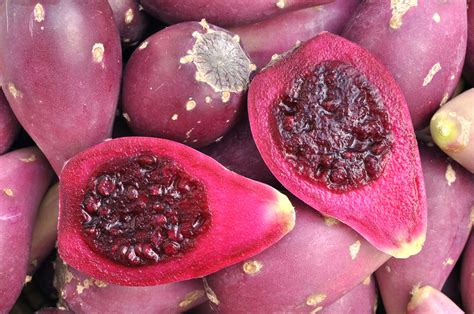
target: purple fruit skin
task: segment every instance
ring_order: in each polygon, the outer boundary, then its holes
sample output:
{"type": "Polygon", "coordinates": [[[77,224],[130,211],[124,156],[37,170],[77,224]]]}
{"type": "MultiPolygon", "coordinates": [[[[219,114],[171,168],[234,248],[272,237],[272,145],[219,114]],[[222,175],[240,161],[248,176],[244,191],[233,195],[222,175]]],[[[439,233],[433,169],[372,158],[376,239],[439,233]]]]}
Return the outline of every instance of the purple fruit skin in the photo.
{"type": "Polygon", "coordinates": [[[204,18],[209,22],[222,27],[227,27],[246,24],[255,22],[291,11],[322,4],[332,2],[332,0],[285,0],[281,1],[275,0],[195,0],[191,1],[185,0],[141,0],[140,2],[148,13],[160,20],[169,24],[187,21],[198,21],[204,18]]]}
{"type": "Polygon", "coordinates": [[[17,135],[20,130],[20,126],[9,105],[2,90],[0,90],[0,154],[4,153],[9,149],[17,135]]]}
{"type": "Polygon", "coordinates": [[[37,210],[42,198],[48,187],[53,176],[53,172],[45,158],[37,148],[24,148],[0,156],[0,164],[2,168],[0,173],[0,253],[2,257],[0,265],[0,313],[8,312],[14,304],[20,293],[26,278],[32,231],[37,210]]]}
{"type": "Polygon", "coordinates": [[[58,184],[54,184],[45,195],[39,207],[34,226],[29,261],[28,274],[32,275],[41,264],[48,256],[54,248],[57,237],[57,225],[59,206],[59,201],[58,184]]]}
{"type": "Polygon", "coordinates": [[[28,1],[14,1],[8,0],[3,2],[3,7],[0,13],[0,69],[1,83],[13,111],[21,124],[48,158],[56,173],[60,173],[64,163],[71,157],[81,151],[104,140],[111,135],[112,125],[119,94],[121,74],[121,49],[119,37],[108,1],[101,0],[70,1],[66,0],[28,1]]]}
{"type": "Polygon", "coordinates": [[[142,39],[149,24],[149,18],[140,7],[137,0],[108,0],[110,6],[113,12],[115,22],[117,27],[123,44],[128,46],[130,45],[134,45],[142,39]]]}
{"type": "Polygon", "coordinates": [[[467,14],[468,26],[467,49],[463,72],[463,76],[470,85],[474,87],[474,5],[469,4],[467,14]]]}
{"type": "MultiPolygon", "coordinates": [[[[467,313],[471,314],[474,313],[474,232],[470,237],[469,241],[464,250],[464,253],[461,270],[461,284],[460,286],[462,299],[464,307],[467,313]]],[[[472,217],[474,221],[474,205],[473,208],[472,217]]]]}
{"type": "Polygon", "coordinates": [[[73,314],[73,312],[67,310],[56,308],[44,308],[34,313],[39,314],[73,314]]]}
{"type": "Polygon", "coordinates": [[[344,295],[339,299],[321,310],[317,313],[324,314],[374,314],[375,310],[377,307],[377,289],[374,276],[369,276],[366,280],[344,295]]]}
{"type": "Polygon", "coordinates": [[[60,261],[56,263],[56,272],[55,285],[59,292],[60,296],[59,304],[77,314],[82,313],[161,313],[165,314],[172,313],[180,313],[188,310],[206,301],[206,295],[201,280],[197,279],[161,285],[145,287],[133,287],[114,285],[99,281],[85,275],[60,261]]]}
{"type": "Polygon", "coordinates": [[[207,277],[208,296],[219,313],[241,313],[250,312],[261,313],[284,312],[300,312],[307,313],[330,304],[355,287],[387,260],[389,256],[377,250],[352,230],[341,223],[331,225],[330,220],[325,220],[311,208],[297,200],[291,200],[297,211],[295,228],[284,238],[268,249],[248,260],[224,269],[207,277]]]}
{"type": "Polygon", "coordinates": [[[403,312],[410,299],[410,293],[415,286],[428,285],[438,289],[442,288],[460,255],[468,239],[472,224],[470,216],[471,209],[474,205],[474,175],[469,172],[450,159],[435,147],[420,146],[421,160],[428,200],[428,226],[426,240],[422,250],[420,253],[407,259],[391,259],[376,272],[377,279],[385,308],[388,313],[398,313],[403,312]]]}
{"type": "Polygon", "coordinates": [[[444,1],[418,0],[417,5],[412,7],[403,15],[392,17],[391,1],[365,1],[361,4],[353,17],[348,23],[342,35],[348,39],[364,47],[377,56],[392,74],[399,84],[407,101],[415,130],[420,129],[428,125],[430,118],[442,102],[446,102],[452,94],[460,77],[466,51],[467,27],[466,1],[444,1]]]}
{"type": "Polygon", "coordinates": [[[205,147],[201,151],[219,162],[228,169],[246,177],[254,180],[272,185],[276,184],[277,181],[264,162],[256,146],[251,133],[249,121],[247,116],[246,116],[236,125],[218,142],[205,147]]]}
{"type": "MultiPolygon", "coordinates": [[[[245,102],[246,88],[240,92],[231,92],[229,99],[224,102],[222,98],[224,93],[216,92],[208,83],[196,81],[196,67],[193,62],[186,63],[182,60],[194,46],[196,39],[191,35],[195,32],[206,32],[205,28],[197,22],[186,22],[171,26],[147,38],[135,51],[126,66],[123,87],[123,111],[133,132],[138,135],[160,137],[180,142],[196,148],[205,146],[215,141],[229,130],[239,118],[245,102]],[[188,104],[195,105],[189,108],[188,104]]],[[[234,36],[221,28],[210,25],[210,29],[224,32],[234,36]]]]}
{"type": "Polygon", "coordinates": [[[267,64],[271,59],[273,55],[283,53],[294,47],[298,41],[305,41],[323,31],[328,31],[335,34],[339,34],[354,12],[361,0],[335,0],[334,2],[320,6],[312,7],[292,12],[259,22],[252,24],[234,27],[229,30],[240,36],[243,45],[258,69],[261,68],[267,64]]]}
{"type": "Polygon", "coordinates": [[[434,288],[425,286],[423,287],[415,294],[407,308],[406,314],[463,314],[464,312],[453,302],[445,295],[441,292],[434,288]]]}

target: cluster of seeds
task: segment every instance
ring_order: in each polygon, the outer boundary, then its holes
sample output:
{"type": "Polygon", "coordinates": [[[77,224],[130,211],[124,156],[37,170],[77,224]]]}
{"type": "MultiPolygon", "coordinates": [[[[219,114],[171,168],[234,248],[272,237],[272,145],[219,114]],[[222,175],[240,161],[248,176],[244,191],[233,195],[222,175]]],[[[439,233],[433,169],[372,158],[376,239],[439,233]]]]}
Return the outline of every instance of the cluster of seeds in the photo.
{"type": "Polygon", "coordinates": [[[377,88],[370,83],[365,76],[352,66],[338,61],[326,61],[317,65],[313,71],[295,80],[289,93],[274,107],[273,112],[279,132],[278,140],[287,159],[299,173],[324,184],[331,189],[345,191],[365,185],[379,177],[382,173],[389,156],[393,141],[390,121],[377,88]]]}
{"type": "Polygon", "coordinates": [[[210,217],[205,186],[199,181],[191,177],[174,161],[151,154],[143,154],[105,167],[107,171],[100,172],[91,179],[81,206],[83,215],[82,228],[85,239],[93,249],[119,263],[130,266],[135,266],[153,264],[167,258],[181,254],[193,247],[195,238],[207,230],[210,223],[210,217]]]}

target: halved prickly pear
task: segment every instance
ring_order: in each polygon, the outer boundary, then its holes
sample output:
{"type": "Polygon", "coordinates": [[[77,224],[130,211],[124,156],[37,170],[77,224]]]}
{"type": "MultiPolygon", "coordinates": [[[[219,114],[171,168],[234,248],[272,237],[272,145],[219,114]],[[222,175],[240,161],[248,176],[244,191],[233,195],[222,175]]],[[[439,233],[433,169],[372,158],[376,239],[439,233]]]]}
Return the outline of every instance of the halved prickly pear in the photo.
{"type": "Polygon", "coordinates": [[[277,241],[294,227],[294,210],[288,198],[271,187],[246,178],[229,171],[211,158],[184,145],[163,139],[135,137],[107,141],[75,156],[65,166],[60,179],[60,208],[58,232],[58,247],[60,256],[71,266],[99,280],[122,285],[154,285],[204,276],[256,254],[277,241]]]}
{"type": "Polygon", "coordinates": [[[396,257],[407,257],[420,251],[425,238],[426,228],[426,198],[417,145],[407,106],[399,87],[384,67],[366,50],[338,36],[328,33],[321,33],[275,63],[270,65],[256,76],[250,85],[248,98],[249,116],[253,136],[264,161],[278,180],[293,194],[323,214],[335,217],[352,227],[377,248],[396,257]]]}

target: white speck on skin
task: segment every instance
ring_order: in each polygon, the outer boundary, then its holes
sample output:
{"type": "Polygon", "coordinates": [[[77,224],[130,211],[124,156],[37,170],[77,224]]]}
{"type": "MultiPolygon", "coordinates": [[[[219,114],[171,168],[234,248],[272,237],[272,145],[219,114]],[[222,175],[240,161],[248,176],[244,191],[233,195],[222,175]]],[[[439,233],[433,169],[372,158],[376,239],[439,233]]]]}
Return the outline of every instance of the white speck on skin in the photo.
{"type": "Polygon", "coordinates": [[[203,290],[195,290],[186,294],[184,298],[178,305],[179,308],[184,309],[188,307],[196,301],[198,300],[205,295],[205,291],[203,290]]]}
{"type": "Polygon", "coordinates": [[[389,22],[389,26],[393,29],[398,29],[402,26],[403,22],[402,21],[403,17],[410,9],[411,8],[418,5],[417,0],[391,0],[391,5],[392,15],[389,22]]]}
{"type": "Polygon", "coordinates": [[[195,103],[197,102],[191,99],[188,102],[187,100],[186,106],[186,110],[189,111],[193,110],[196,106],[197,104],[195,103]]]}
{"type": "Polygon", "coordinates": [[[20,98],[22,97],[22,93],[18,90],[14,84],[10,82],[10,83],[7,84],[7,87],[9,92],[14,98],[15,99],[20,98]]]}
{"type": "Polygon", "coordinates": [[[96,63],[102,63],[102,62],[104,58],[105,49],[103,44],[101,43],[95,43],[92,48],[93,61],[96,63]]]}
{"type": "Polygon", "coordinates": [[[356,242],[351,245],[350,244],[349,251],[350,255],[353,260],[356,258],[360,250],[361,244],[361,243],[358,239],[356,242]]]}
{"type": "Polygon", "coordinates": [[[25,279],[24,283],[27,284],[30,282],[31,282],[32,278],[32,276],[28,275],[25,277],[25,279]]]}
{"type": "Polygon", "coordinates": [[[173,114],[173,117],[172,115],[171,120],[176,121],[178,118],[178,114],[173,114]]]}
{"type": "Polygon", "coordinates": [[[127,122],[131,122],[131,119],[128,113],[123,113],[122,115],[127,122]]]}
{"type": "Polygon", "coordinates": [[[230,92],[226,91],[224,91],[223,90],[221,99],[223,103],[227,103],[229,100],[231,95],[230,92]]]}
{"type": "Polygon", "coordinates": [[[41,22],[43,21],[45,17],[45,13],[44,8],[41,3],[37,3],[34,8],[34,17],[36,22],[41,22]]]}
{"type": "Polygon", "coordinates": [[[260,261],[256,260],[251,260],[253,261],[246,261],[243,265],[242,267],[244,272],[245,273],[249,275],[254,275],[258,273],[262,269],[263,265],[260,261]]]}
{"type": "Polygon", "coordinates": [[[276,4],[277,7],[281,9],[285,8],[286,4],[286,0],[278,0],[276,4]]]}
{"type": "Polygon", "coordinates": [[[35,154],[31,154],[31,155],[25,158],[20,158],[20,161],[27,163],[30,163],[36,161],[36,156],[35,154]]]}
{"type": "Polygon", "coordinates": [[[452,165],[450,164],[448,164],[445,174],[445,178],[449,187],[450,186],[456,181],[456,173],[452,167],[452,165]]]}
{"type": "Polygon", "coordinates": [[[389,274],[391,271],[391,267],[387,265],[386,264],[385,269],[389,274]]]}
{"type": "Polygon", "coordinates": [[[138,48],[140,50],[141,50],[145,49],[148,45],[148,41],[144,41],[138,48]]]}
{"type": "Polygon", "coordinates": [[[132,8],[129,8],[125,13],[125,19],[124,17],[125,24],[129,24],[133,22],[134,16],[132,8]]]}
{"type": "Polygon", "coordinates": [[[429,84],[437,73],[442,69],[440,64],[439,62],[435,64],[434,64],[424,79],[422,86],[425,87],[429,84]]]}
{"type": "Polygon", "coordinates": [[[433,20],[437,23],[439,23],[441,19],[439,14],[437,13],[435,13],[432,18],[433,18],[433,20]]]}
{"type": "Polygon", "coordinates": [[[443,266],[453,265],[454,264],[454,260],[452,258],[448,258],[444,261],[443,262],[443,266]]]}
{"type": "Polygon", "coordinates": [[[210,96],[206,96],[205,98],[205,102],[207,103],[211,103],[212,99],[210,96]]]}
{"type": "Polygon", "coordinates": [[[319,293],[321,294],[313,294],[307,297],[306,300],[306,305],[311,306],[316,306],[327,298],[327,295],[323,293],[319,293]]]}
{"type": "Polygon", "coordinates": [[[3,190],[4,194],[10,197],[12,197],[14,194],[13,190],[9,188],[4,188],[3,190]]]}

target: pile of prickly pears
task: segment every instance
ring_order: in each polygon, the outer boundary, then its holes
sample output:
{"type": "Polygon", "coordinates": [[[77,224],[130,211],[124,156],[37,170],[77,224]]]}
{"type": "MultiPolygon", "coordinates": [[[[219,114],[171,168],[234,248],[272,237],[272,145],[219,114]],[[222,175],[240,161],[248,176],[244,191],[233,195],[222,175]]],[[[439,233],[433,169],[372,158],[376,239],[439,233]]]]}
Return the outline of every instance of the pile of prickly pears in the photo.
{"type": "Polygon", "coordinates": [[[474,107],[474,39],[474,6],[468,1],[393,0],[389,1],[336,0],[83,0],[2,0],[0,8],[0,313],[396,313],[474,313],[474,107]]]}

